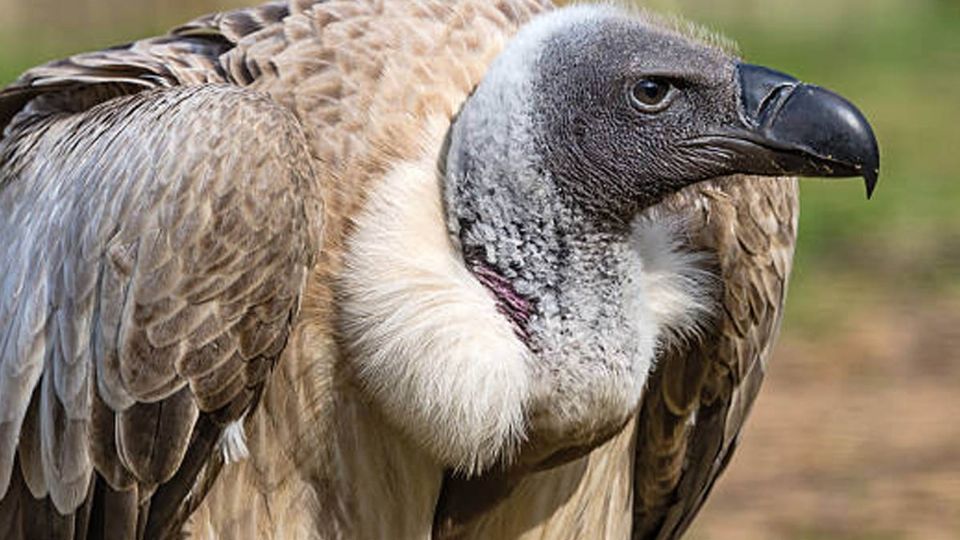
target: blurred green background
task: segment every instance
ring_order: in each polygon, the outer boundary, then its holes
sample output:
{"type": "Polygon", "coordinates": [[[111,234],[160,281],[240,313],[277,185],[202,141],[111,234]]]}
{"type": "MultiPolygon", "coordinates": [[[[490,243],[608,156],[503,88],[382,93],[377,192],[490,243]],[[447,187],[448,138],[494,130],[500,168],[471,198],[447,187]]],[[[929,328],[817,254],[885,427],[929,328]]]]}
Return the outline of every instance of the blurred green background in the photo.
{"type": "MultiPolygon", "coordinates": [[[[810,180],[803,183],[800,236],[784,328],[768,377],[744,436],[742,447],[692,530],[693,539],[960,539],[960,210],[960,0],[646,0],[647,7],[681,14],[739,41],[743,57],[833,89],[858,104],[875,126],[882,153],[881,179],[873,201],[865,202],[862,182],[810,180]]],[[[158,33],[195,15],[245,4],[229,0],[82,0],[0,0],[0,83],[11,82],[22,70],[46,60],[158,33]]]]}

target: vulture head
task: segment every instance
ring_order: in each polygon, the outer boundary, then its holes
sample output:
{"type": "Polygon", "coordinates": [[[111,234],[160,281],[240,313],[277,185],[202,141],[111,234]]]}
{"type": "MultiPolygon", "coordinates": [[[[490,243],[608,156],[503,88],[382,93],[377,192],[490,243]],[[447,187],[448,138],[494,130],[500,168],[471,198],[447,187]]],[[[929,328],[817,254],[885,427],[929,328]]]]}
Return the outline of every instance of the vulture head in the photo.
{"type": "Polygon", "coordinates": [[[710,270],[710,256],[683,247],[682,216],[658,214],[657,204],[670,194],[707,179],[741,174],[735,181],[750,182],[750,175],[864,176],[869,196],[878,175],[878,146],[868,123],[856,108],[839,95],[770,69],[744,63],[722,46],[633,13],[609,6],[580,6],[551,12],[526,25],[502,52],[452,120],[439,159],[444,218],[454,252],[492,306],[463,306],[463,314],[438,315],[437,330],[425,337],[387,348],[382,338],[364,354],[359,376],[390,417],[448,467],[467,473],[481,472],[498,462],[521,463],[527,470],[551,466],[581,454],[616,433],[636,410],[657,352],[710,326],[720,285],[710,270]],[[442,348],[443,366],[396,359],[426,346],[442,348]],[[458,315],[468,321],[456,330],[458,315]],[[385,360],[385,349],[397,353],[385,360]]]}

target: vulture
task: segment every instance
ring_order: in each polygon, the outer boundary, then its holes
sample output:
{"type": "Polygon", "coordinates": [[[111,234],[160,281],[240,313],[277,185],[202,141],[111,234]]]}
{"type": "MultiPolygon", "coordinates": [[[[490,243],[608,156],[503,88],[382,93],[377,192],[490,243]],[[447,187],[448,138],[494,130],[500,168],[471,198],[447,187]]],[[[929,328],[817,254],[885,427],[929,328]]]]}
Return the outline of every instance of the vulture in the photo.
{"type": "Polygon", "coordinates": [[[690,24],[615,5],[553,6],[546,0],[290,0],[202,17],[159,37],[71,57],[29,70],[0,94],[0,537],[8,539],[245,538],[272,539],[676,538],[683,534],[730,458],[765,371],[780,320],[797,227],[797,176],[864,177],[869,195],[878,178],[879,149],[868,122],[853,104],[828,90],[741,60],[730,43],[690,24]]]}

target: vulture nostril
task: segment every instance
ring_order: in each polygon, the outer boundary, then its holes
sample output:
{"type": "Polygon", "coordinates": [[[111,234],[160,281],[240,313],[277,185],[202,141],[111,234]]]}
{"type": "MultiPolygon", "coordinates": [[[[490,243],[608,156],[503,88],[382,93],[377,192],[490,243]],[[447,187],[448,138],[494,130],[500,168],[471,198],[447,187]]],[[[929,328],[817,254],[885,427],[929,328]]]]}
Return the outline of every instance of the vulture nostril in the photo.
{"type": "Polygon", "coordinates": [[[784,84],[773,89],[762,101],[756,114],[758,126],[767,126],[771,118],[775,118],[784,103],[789,96],[797,86],[796,84],[784,84]]]}

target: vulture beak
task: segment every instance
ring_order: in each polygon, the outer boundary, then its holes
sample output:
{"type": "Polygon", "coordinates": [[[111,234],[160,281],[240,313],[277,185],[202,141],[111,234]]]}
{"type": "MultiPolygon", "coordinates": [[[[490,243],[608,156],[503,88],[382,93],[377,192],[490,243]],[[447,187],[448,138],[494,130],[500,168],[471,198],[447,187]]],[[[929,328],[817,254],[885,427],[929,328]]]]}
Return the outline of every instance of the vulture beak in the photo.
{"type": "Polygon", "coordinates": [[[879,150],[872,128],[861,112],[846,99],[824,88],[803,83],[790,76],[761,66],[740,63],[737,68],[741,101],[740,126],[720,136],[735,151],[738,168],[746,172],[762,174],[840,177],[863,176],[868,200],[874,189],[879,175],[879,150]]]}

